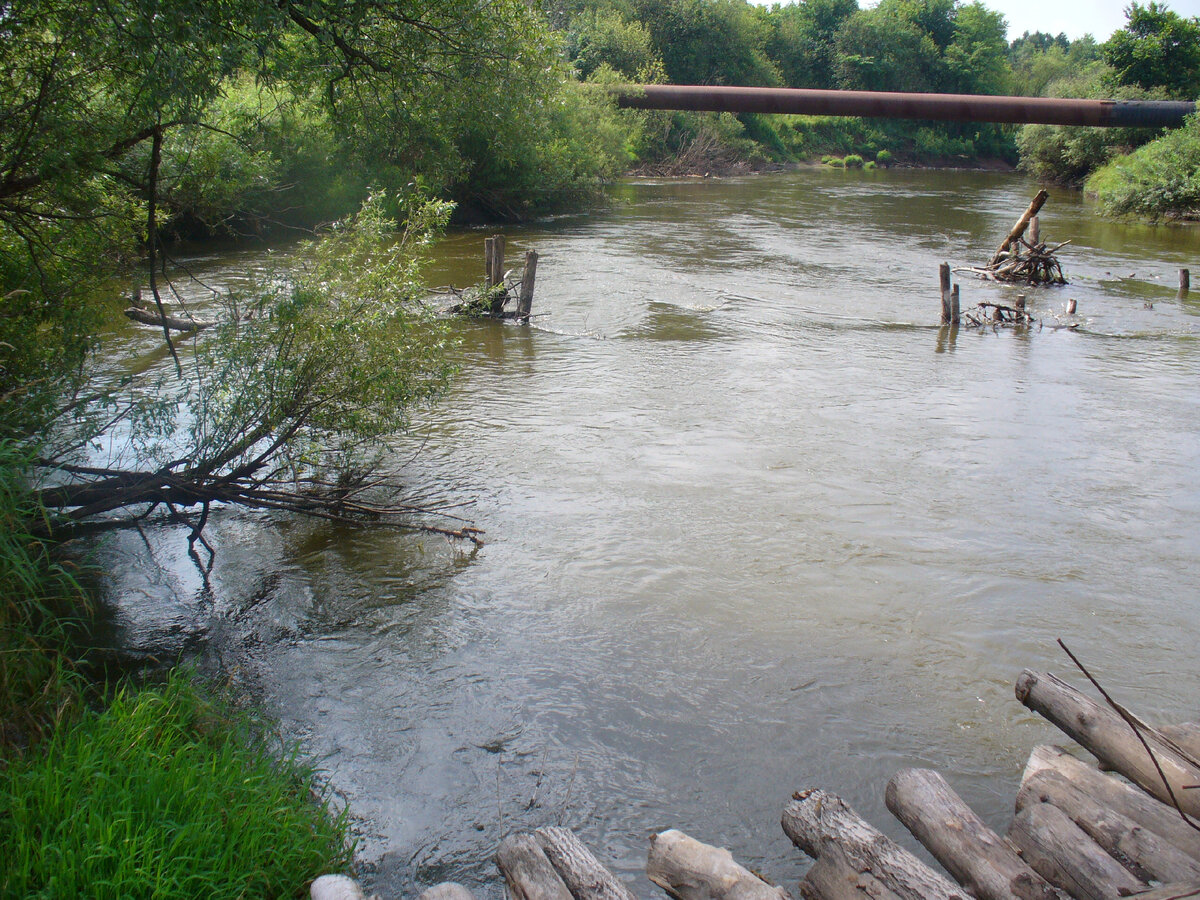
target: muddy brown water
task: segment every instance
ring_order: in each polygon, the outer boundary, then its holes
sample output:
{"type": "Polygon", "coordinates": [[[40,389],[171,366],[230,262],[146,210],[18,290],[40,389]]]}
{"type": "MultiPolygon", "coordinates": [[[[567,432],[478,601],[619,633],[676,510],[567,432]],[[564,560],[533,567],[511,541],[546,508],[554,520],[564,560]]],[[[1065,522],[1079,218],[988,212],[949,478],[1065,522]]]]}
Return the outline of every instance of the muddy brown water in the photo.
{"type": "MultiPolygon", "coordinates": [[[[390,896],[453,877],[491,898],[501,895],[491,856],[502,834],[545,824],[569,824],[644,897],[656,894],[642,874],[649,833],[672,826],[731,849],[742,862],[791,887],[808,863],[781,834],[778,816],[793,790],[819,786],[839,793],[875,824],[912,846],[882,804],[885,782],[900,766],[936,766],[994,828],[1006,828],[1020,771],[1031,747],[1057,734],[1012,699],[1021,667],[1047,668],[1078,680],[1053,641],[1061,636],[1126,703],[1154,722],[1198,716],[1200,573],[1200,292],[1176,299],[1177,269],[1200,269],[1200,231],[1107,223],[1077,194],[1055,190],[1041,220],[1045,239],[1073,241],[1062,255],[1070,286],[1025,292],[1042,329],[946,333],[938,329],[937,264],[984,261],[1037,188],[1027,179],[1004,174],[808,171],[763,177],[625,183],[612,209],[507,229],[510,258],[529,246],[540,252],[533,325],[463,324],[462,372],[451,395],[394,441],[395,463],[413,487],[454,505],[488,533],[476,554],[439,540],[222,511],[210,526],[218,558],[207,586],[188,560],[181,530],[114,535],[101,544],[113,606],[113,639],[129,653],[197,657],[238,675],[320,765],[357,817],[367,881],[390,896]]],[[[452,233],[438,247],[429,282],[467,284],[482,270],[482,231],[452,233]]],[[[233,284],[269,263],[261,252],[241,252],[189,260],[210,284],[233,284]]],[[[959,276],[965,306],[1019,292],[959,276]]]]}

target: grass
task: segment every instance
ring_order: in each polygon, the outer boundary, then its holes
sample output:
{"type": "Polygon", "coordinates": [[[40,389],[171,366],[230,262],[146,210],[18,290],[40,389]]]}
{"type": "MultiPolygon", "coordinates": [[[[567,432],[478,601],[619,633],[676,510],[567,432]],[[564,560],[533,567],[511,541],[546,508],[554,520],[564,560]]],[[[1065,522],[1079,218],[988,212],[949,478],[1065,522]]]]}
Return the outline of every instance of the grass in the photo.
{"type": "Polygon", "coordinates": [[[39,511],[28,488],[26,457],[15,443],[0,441],[0,861],[0,898],[181,898],[280,898],[305,896],[308,881],[321,874],[346,870],[352,858],[346,813],[336,816],[314,798],[312,772],[270,737],[261,723],[195,681],[189,673],[176,671],[161,685],[137,690],[128,685],[111,692],[106,703],[98,703],[104,691],[80,673],[92,607],[72,567],[58,560],[56,546],[36,536],[39,511]]]}
{"type": "Polygon", "coordinates": [[[175,672],[162,686],[137,690],[122,688],[103,711],[84,714],[77,723],[60,728],[39,751],[15,760],[0,775],[0,857],[5,860],[0,896],[31,898],[82,897],[97,898],[255,898],[304,896],[307,883],[320,874],[344,870],[350,862],[346,814],[335,817],[311,796],[312,773],[289,754],[281,758],[252,721],[200,689],[186,673],[175,672]]]}
{"type": "Polygon", "coordinates": [[[24,451],[12,441],[0,441],[0,757],[36,743],[58,724],[67,720],[80,709],[84,685],[75,665],[76,648],[92,609],[87,596],[69,567],[56,560],[53,546],[32,534],[39,513],[25,482],[26,461],[24,451]]]}

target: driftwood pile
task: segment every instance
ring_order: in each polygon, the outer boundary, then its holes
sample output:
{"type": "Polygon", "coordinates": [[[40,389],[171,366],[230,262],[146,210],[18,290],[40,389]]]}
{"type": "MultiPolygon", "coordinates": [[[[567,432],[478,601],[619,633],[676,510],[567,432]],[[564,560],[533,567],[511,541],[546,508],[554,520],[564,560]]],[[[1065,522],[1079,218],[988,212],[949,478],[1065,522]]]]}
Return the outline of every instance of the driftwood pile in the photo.
{"type": "Polygon", "coordinates": [[[1021,283],[1030,285],[1067,284],[1061,266],[1055,255],[1061,248],[1069,244],[1069,240],[1050,246],[1040,240],[1040,231],[1037,215],[1048,198],[1048,192],[1041,189],[987,264],[982,267],[970,267],[958,270],[973,273],[985,279],[1009,283],[1021,283]],[[1030,237],[1026,241],[1027,230],[1030,237]]]}
{"type": "MultiPolygon", "coordinates": [[[[784,810],[781,824],[789,839],[816,860],[799,886],[799,895],[810,900],[1110,900],[1120,897],[1160,900],[1200,897],[1200,829],[1190,817],[1200,816],[1200,723],[1151,729],[1117,706],[1101,706],[1055,676],[1026,670],[1016,682],[1016,697],[1098,758],[1099,766],[1089,764],[1057,746],[1037,746],[1029,759],[1015,803],[1015,817],[1005,837],[990,830],[935,770],[905,769],[887,784],[886,805],[946,870],[947,878],[868,824],[838,796],[821,790],[800,791],[784,810]]],[[[633,900],[633,892],[608,872],[571,832],[557,827],[507,838],[496,857],[511,896],[519,900],[633,900]]],[[[676,900],[791,900],[789,892],[738,864],[727,850],[704,844],[674,829],[651,836],[646,875],[676,900]]]]}

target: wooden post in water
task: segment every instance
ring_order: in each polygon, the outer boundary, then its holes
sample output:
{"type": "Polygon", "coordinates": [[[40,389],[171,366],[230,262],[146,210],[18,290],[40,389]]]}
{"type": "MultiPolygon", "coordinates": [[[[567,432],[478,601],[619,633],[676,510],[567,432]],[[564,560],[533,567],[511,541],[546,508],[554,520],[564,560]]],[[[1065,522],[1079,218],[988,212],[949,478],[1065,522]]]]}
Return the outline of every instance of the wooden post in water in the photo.
{"type": "Polygon", "coordinates": [[[958,284],[954,284],[951,293],[951,324],[957,326],[960,322],[960,289],[958,284]]]}
{"type": "Polygon", "coordinates": [[[1182,297],[1186,296],[1189,292],[1190,288],[1190,271],[1186,268],[1181,268],[1179,271],[1179,296],[1182,297]]]}
{"type": "Polygon", "coordinates": [[[494,241],[494,237],[486,237],[484,243],[485,267],[484,265],[485,287],[491,288],[493,284],[492,277],[493,267],[494,241]]]}
{"type": "Polygon", "coordinates": [[[518,317],[527,320],[530,315],[535,283],[538,255],[535,250],[526,251],[524,270],[520,287],[517,312],[518,317]]]}
{"type": "Polygon", "coordinates": [[[952,316],[950,291],[951,293],[951,273],[949,263],[941,263],[939,270],[941,301],[942,305],[941,324],[945,325],[950,323],[952,316]]]}
{"type": "Polygon", "coordinates": [[[1029,237],[1028,243],[1032,246],[1036,247],[1039,242],[1040,236],[1040,226],[1039,217],[1035,215],[1030,219],[1028,231],[1029,237]]]}
{"type": "Polygon", "coordinates": [[[488,288],[499,288],[491,303],[490,312],[492,316],[500,316],[503,312],[503,308],[506,298],[506,292],[503,288],[504,272],[505,239],[503,235],[496,235],[489,239],[492,244],[492,251],[489,262],[488,288]]]}

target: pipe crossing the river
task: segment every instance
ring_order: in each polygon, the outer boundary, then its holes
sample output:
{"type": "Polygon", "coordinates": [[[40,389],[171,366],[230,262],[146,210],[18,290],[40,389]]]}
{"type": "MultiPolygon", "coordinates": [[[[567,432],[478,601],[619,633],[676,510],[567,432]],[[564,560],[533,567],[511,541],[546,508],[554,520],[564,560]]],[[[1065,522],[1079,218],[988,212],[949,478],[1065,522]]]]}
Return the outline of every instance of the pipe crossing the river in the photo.
{"type": "Polygon", "coordinates": [[[729,112],[738,113],[771,113],[1004,123],[1113,127],[1179,127],[1184,117],[1197,111],[1195,102],[1070,99],[954,94],[910,93],[687,85],[627,85],[614,87],[619,107],[631,108],[729,112]]]}

